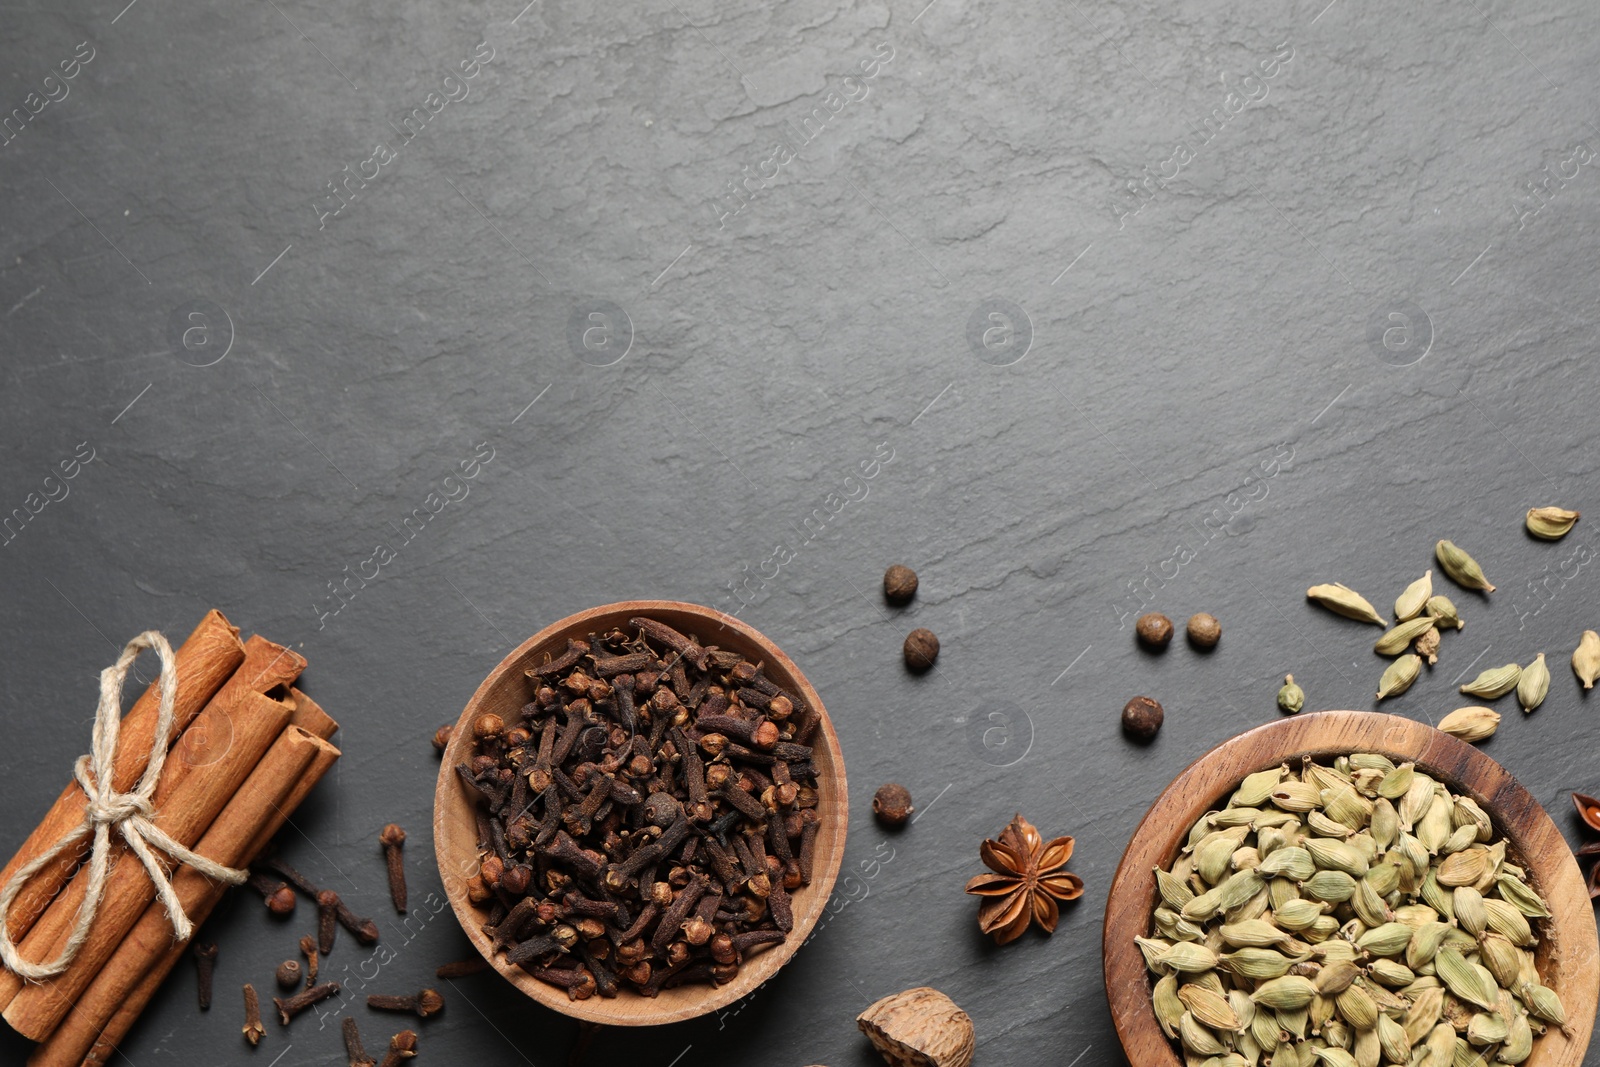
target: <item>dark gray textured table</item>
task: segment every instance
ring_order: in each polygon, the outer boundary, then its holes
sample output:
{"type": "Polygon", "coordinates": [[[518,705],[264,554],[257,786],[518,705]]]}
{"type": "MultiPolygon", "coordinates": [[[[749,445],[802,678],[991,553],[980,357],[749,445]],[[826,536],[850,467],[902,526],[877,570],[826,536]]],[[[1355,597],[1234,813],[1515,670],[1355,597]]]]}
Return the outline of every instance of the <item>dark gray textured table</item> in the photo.
{"type": "MultiPolygon", "coordinates": [[[[1549,652],[1552,696],[1531,719],[1512,709],[1488,748],[1580,839],[1565,793],[1600,788],[1597,722],[1565,663],[1581,629],[1598,623],[1587,525],[1556,546],[1522,533],[1529,505],[1595,506],[1595,289],[1600,11],[1575,3],[1165,5],[932,3],[646,4],[208,4],[71,2],[0,13],[3,464],[1,848],[19,843],[86,747],[99,669],[140,629],[184,635],[209,606],[306,654],[305,687],[342,721],[345,758],[298,815],[284,849],[384,925],[382,958],[341,942],[330,965],[356,989],[413,990],[468,947],[448,913],[406,930],[387,905],[375,833],[390,819],[406,825],[413,894],[439,893],[427,832],[437,762],[427,740],[510,646],[567,612],[616,599],[665,596],[734,609],[789,650],[825,697],[844,744],[852,786],[851,838],[834,918],[782,974],[736,1011],[658,1032],[604,1032],[590,1062],[862,1065],[877,1062],[852,1020],[871,999],[918,983],[939,986],[973,1015],[983,1065],[1120,1063],[1101,990],[1099,937],[1106,887],[1135,822],[1173,773],[1212,744],[1275,716],[1274,689],[1293,670],[1313,707],[1369,707],[1381,665],[1366,629],[1305,604],[1308,584],[1343,580],[1385,607],[1449,536],[1474,552],[1501,588],[1489,599],[1449,589],[1469,620],[1430,673],[1389,711],[1437,720],[1464,671],[1549,652]],[[1089,887],[1054,935],[996,950],[975,929],[976,845],[1017,811],[1079,842],[1072,866],[1089,887]],[[1211,610],[1226,631],[1215,654],[1138,652],[1130,622],[1146,602],[1177,619],[1211,610]],[[889,778],[911,786],[923,817],[896,836],[872,824],[868,799],[889,778]],[[1147,749],[1120,738],[1117,711],[1136,692],[1165,702],[1167,727],[1147,749]],[[920,624],[944,639],[938,669],[917,679],[899,666],[901,637],[920,624]],[[886,609],[876,584],[897,559],[920,571],[923,589],[909,610],[886,609]],[[474,452],[493,458],[427,522],[450,473],[474,452]],[[397,551],[347,602],[329,588],[362,571],[380,541],[397,551]],[[75,479],[46,478],[77,453],[75,479]]],[[[122,1049],[127,1062],[342,1064],[336,1028],[276,1027],[253,1054],[240,1040],[237,989],[291,954],[309,910],[285,927],[241,894],[208,925],[221,948],[218,1005],[198,1015],[190,968],[179,970],[122,1049]]],[[[562,1064],[576,1028],[487,974],[451,984],[446,1015],[422,1027],[423,1063],[562,1064]]],[[[373,1045],[399,1026],[352,1003],[373,1045]]]]}

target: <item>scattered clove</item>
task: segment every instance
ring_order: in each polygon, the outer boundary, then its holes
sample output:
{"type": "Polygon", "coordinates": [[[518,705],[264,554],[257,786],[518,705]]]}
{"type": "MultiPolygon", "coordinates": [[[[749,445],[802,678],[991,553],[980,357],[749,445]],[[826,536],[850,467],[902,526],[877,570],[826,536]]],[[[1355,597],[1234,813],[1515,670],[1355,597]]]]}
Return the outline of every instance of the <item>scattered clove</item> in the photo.
{"type": "Polygon", "coordinates": [[[342,1022],[342,1032],[348,1058],[349,1067],[376,1067],[376,1062],[366,1051],[362,1042],[357,1021],[353,1016],[346,1016],[342,1022]]]}
{"type": "Polygon", "coordinates": [[[418,1041],[417,1034],[409,1029],[392,1036],[387,1054],[379,1067],[399,1067],[402,1061],[415,1056],[418,1041]]]}
{"type": "Polygon", "coordinates": [[[404,915],[407,911],[407,888],[402,850],[406,837],[406,832],[398,825],[391,823],[382,828],[379,839],[385,854],[391,899],[397,912],[404,915]]]}
{"type": "Polygon", "coordinates": [[[198,1006],[201,1011],[208,1011],[212,1000],[215,961],[218,953],[218,946],[214,943],[197,943],[192,950],[196,964],[198,983],[198,1006]]]}
{"type": "Polygon", "coordinates": [[[294,1017],[309,1007],[340,992],[341,986],[336,982],[330,982],[310,987],[286,998],[272,998],[279,1013],[281,1024],[287,1026],[294,1017]]]}
{"type": "Polygon", "coordinates": [[[414,1013],[420,1018],[427,1018],[442,1011],[444,1007],[443,995],[432,989],[423,989],[418,994],[404,995],[386,995],[374,994],[367,997],[367,1005],[370,1009],[414,1013]]]}
{"type": "Polygon", "coordinates": [[[245,1022],[242,1028],[242,1033],[252,1046],[257,1046],[265,1033],[261,1020],[257,993],[253,986],[247,983],[242,988],[245,1011],[245,1022]]]}

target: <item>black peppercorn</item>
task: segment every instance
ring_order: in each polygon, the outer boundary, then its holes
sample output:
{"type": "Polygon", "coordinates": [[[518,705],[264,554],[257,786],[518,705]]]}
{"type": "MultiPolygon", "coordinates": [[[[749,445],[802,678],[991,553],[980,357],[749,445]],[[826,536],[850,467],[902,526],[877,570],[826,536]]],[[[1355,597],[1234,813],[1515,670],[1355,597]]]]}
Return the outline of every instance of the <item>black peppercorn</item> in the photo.
{"type": "Polygon", "coordinates": [[[1169,618],[1159,613],[1148,613],[1139,617],[1136,623],[1136,632],[1139,642],[1153,651],[1163,651],[1169,643],[1173,632],[1173,626],[1169,618]]]}
{"type": "Polygon", "coordinates": [[[872,810],[880,822],[889,827],[898,827],[906,823],[914,811],[910,793],[904,786],[897,783],[890,783],[882,786],[876,791],[872,803],[872,810]]]}
{"type": "Polygon", "coordinates": [[[936,635],[926,628],[917,628],[907,635],[904,643],[903,654],[907,668],[918,674],[932,668],[937,658],[940,650],[940,644],[936,635]]]}
{"type": "Polygon", "coordinates": [[[1149,697],[1137,696],[1129,701],[1122,711],[1121,721],[1124,732],[1131,737],[1143,741],[1148,741],[1154,737],[1161,727],[1164,719],[1164,711],[1161,704],[1149,697]]]}
{"type": "Polygon", "coordinates": [[[903,605],[912,599],[918,587],[918,576],[912,569],[901,564],[894,564],[887,569],[884,576],[884,592],[887,600],[894,605],[903,605]]]}
{"type": "Polygon", "coordinates": [[[1187,635],[1190,642],[1196,649],[1209,650],[1216,646],[1220,638],[1220,625],[1216,617],[1208,613],[1197,613],[1190,618],[1187,624],[1187,635]]]}

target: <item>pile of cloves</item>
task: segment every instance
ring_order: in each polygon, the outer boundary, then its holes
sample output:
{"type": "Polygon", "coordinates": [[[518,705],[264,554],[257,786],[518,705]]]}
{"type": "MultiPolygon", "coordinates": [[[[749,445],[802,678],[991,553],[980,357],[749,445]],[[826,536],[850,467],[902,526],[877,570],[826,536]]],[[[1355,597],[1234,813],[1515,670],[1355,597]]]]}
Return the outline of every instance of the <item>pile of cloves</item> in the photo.
{"type": "Polygon", "coordinates": [[[454,768],[475,798],[481,870],[469,882],[469,899],[488,910],[485,930],[510,962],[577,999],[615,996],[625,987],[648,997],[677,984],[731,981],[752,951],[785,941],[795,922],[789,894],[809,883],[820,815],[811,744],[821,723],[819,713],[763,675],[762,666],[649,618],[635,617],[621,628],[570,641],[565,652],[527,671],[532,699],[515,715],[482,714],[471,725],[475,755],[454,768]]]}

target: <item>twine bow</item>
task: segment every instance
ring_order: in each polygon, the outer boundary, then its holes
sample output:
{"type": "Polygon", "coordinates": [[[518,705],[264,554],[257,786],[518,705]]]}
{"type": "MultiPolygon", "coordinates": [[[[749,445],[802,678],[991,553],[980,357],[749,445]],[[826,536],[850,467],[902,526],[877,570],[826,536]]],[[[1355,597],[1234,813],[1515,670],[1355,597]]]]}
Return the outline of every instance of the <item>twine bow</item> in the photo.
{"type": "Polygon", "coordinates": [[[16,872],[0,893],[0,958],[9,969],[26,980],[39,981],[65,972],[87,939],[107,884],[112,830],[117,832],[146,869],[179,940],[189,939],[194,930],[153,847],[210,878],[231,884],[244,883],[248,872],[227,868],[186,848],[154,825],[153,794],[166,758],[175,714],[176,666],[171,646],[160,632],[146,631],[127,643],[114,665],[102,670],[99,703],[92,733],[92,751],[75,761],[74,775],[87,797],[83,822],[62,836],[51,848],[16,872]],[[28,880],[91,833],[93,837],[86,892],[69,937],[58,958],[38,965],[24,960],[9,934],[9,910],[28,880]],[[132,792],[118,793],[113,787],[114,760],[121,721],[121,696],[124,680],[140,649],[154,649],[161,663],[159,712],[148,765],[132,792]]]}

